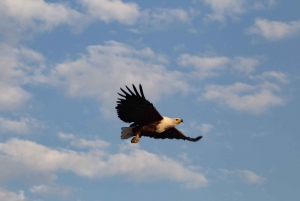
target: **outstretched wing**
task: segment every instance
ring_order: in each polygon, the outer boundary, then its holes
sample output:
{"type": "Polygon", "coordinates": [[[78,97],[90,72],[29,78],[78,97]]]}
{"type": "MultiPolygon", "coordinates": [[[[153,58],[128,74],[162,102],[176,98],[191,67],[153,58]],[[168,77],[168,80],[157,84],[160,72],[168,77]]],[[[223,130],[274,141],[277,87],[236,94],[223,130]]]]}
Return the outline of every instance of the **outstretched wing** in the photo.
{"type": "Polygon", "coordinates": [[[123,121],[127,123],[134,123],[129,126],[145,125],[156,121],[162,120],[163,118],[156,109],[145,97],[141,85],[139,85],[140,93],[139,93],[134,85],[132,85],[133,87],[134,92],[133,92],[126,86],[128,92],[127,92],[121,88],[120,88],[123,93],[123,94],[117,93],[123,98],[118,98],[116,109],[118,114],[118,117],[123,121]]]}
{"type": "Polygon", "coordinates": [[[144,136],[146,136],[157,139],[166,139],[164,138],[173,139],[179,139],[186,140],[190,141],[195,142],[201,139],[202,137],[203,136],[199,136],[195,138],[191,138],[186,136],[180,131],[175,128],[171,128],[161,133],[151,132],[143,132],[139,135],[144,136]]]}

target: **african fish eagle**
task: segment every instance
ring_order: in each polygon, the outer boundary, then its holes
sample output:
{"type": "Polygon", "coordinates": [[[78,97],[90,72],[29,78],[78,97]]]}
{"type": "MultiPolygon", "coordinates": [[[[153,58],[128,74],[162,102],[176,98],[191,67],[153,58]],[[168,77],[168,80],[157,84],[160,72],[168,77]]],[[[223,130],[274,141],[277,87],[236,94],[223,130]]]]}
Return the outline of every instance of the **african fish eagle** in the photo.
{"type": "Polygon", "coordinates": [[[121,127],[121,139],[127,139],[133,137],[130,143],[138,143],[141,137],[145,136],[157,139],[163,139],[167,138],[172,139],[180,139],[195,142],[201,139],[202,135],[195,138],[191,138],[186,136],[181,132],[174,127],[184,121],[179,118],[173,118],[165,117],[161,116],[154,106],[145,98],[142,87],[143,86],[139,85],[140,93],[139,93],[134,85],[132,85],[134,92],[126,86],[128,92],[120,88],[124,94],[117,93],[123,98],[118,98],[117,104],[116,108],[118,116],[121,120],[127,123],[133,123],[128,127],[121,127]]]}

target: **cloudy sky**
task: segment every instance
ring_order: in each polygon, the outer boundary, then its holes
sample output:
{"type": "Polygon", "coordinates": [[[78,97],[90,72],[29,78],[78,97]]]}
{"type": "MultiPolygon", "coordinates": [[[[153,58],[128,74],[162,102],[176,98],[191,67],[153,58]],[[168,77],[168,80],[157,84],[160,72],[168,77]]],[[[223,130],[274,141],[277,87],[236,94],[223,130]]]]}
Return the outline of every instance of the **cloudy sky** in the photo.
{"type": "Polygon", "coordinates": [[[261,0],[187,0],[168,1],[116,0],[0,0],[0,201],[59,201],[72,200],[76,201],[153,200],[260,201],[299,200],[300,176],[300,127],[299,123],[300,103],[300,24],[299,1],[261,0]],[[204,135],[197,143],[175,140],[156,140],[143,137],[138,144],[131,144],[129,140],[120,140],[120,128],[127,125],[118,119],[115,110],[117,95],[121,87],[133,84],[143,84],[145,95],[164,116],[183,118],[184,123],[177,127],[187,135],[193,137],[204,135]]]}

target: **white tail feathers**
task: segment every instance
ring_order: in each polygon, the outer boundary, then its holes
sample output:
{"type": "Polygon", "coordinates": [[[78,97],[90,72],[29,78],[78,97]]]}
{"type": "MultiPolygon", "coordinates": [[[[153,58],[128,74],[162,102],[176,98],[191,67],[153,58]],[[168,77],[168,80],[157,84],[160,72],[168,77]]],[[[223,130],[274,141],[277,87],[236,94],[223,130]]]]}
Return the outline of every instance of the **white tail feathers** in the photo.
{"type": "Polygon", "coordinates": [[[132,132],[132,129],[135,127],[122,127],[121,130],[122,130],[121,133],[121,139],[127,139],[133,136],[134,136],[132,132]]]}

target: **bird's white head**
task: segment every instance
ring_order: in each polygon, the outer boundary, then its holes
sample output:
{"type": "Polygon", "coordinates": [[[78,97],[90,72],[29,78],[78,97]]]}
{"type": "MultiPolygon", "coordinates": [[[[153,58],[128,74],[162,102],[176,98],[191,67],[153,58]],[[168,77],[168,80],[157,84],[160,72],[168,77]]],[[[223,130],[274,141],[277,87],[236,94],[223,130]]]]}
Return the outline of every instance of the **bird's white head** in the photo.
{"type": "Polygon", "coordinates": [[[175,121],[177,125],[183,122],[184,121],[180,118],[174,118],[175,121]]]}

